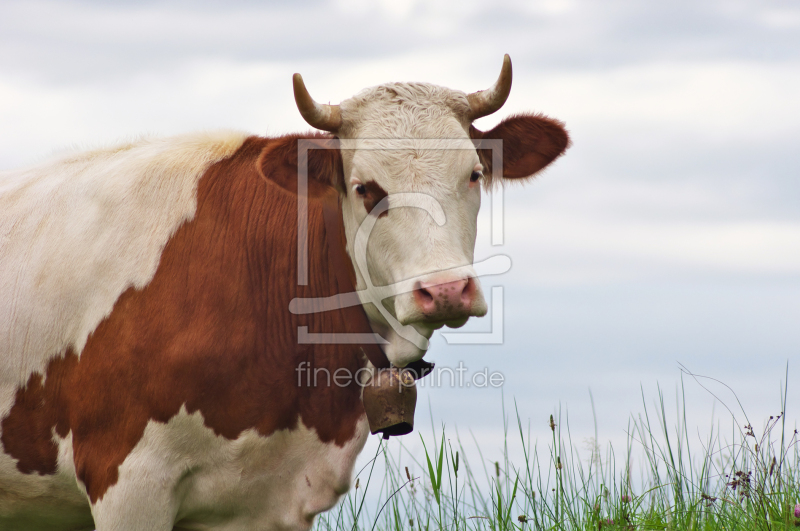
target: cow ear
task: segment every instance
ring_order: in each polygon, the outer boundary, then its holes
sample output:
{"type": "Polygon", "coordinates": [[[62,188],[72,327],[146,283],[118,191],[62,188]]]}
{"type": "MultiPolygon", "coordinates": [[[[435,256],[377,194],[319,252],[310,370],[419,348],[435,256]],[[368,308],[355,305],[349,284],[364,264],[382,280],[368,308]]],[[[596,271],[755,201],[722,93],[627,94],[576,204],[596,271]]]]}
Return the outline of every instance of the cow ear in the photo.
{"type": "Polygon", "coordinates": [[[322,134],[310,133],[306,135],[290,135],[268,140],[258,160],[257,166],[263,177],[290,192],[298,193],[298,175],[305,171],[308,178],[308,193],[310,197],[317,197],[326,194],[333,188],[341,194],[345,194],[343,165],[340,150],[331,141],[332,137],[322,134]],[[301,144],[307,154],[307,167],[300,167],[298,154],[301,144]]]}
{"type": "Polygon", "coordinates": [[[476,140],[502,140],[502,175],[495,175],[492,170],[493,155],[491,146],[478,146],[478,153],[484,168],[484,174],[488,183],[511,179],[522,179],[533,176],[559,157],[571,144],[563,123],[540,114],[520,114],[505,119],[491,130],[484,132],[470,126],[470,136],[476,140]]]}

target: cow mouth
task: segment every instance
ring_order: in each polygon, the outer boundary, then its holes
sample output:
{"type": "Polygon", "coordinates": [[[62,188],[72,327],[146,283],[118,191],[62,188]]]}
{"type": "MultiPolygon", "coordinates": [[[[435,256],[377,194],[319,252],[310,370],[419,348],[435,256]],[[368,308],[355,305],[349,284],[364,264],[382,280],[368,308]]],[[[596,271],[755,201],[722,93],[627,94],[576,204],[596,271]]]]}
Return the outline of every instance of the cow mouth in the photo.
{"type": "MultiPolygon", "coordinates": [[[[383,336],[388,342],[383,348],[387,356],[394,366],[403,367],[410,363],[420,360],[427,354],[428,345],[421,347],[415,344],[412,338],[386,323],[380,323],[377,328],[373,327],[375,331],[383,336]]],[[[465,312],[458,315],[450,315],[442,316],[437,319],[426,318],[421,316],[402,324],[411,327],[426,340],[429,340],[435,331],[444,327],[455,328],[463,326],[472,316],[465,312]]]]}
{"type": "Polygon", "coordinates": [[[397,315],[398,321],[403,325],[413,325],[433,330],[437,330],[445,326],[452,328],[459,328],[465,325],[470,317],[480,317],[486,314],[485,309],[476,304],[469,307],[462,306],[457,308],[450,308],[444,311],[440,311],[432,312],[427,314],[415,309],[403,315],[397,315]]]}
{"type": "Polygon", "coordinates": [[[466,324],[470,317],[471,316],[466,316],[461,318],[448,320],[444,323],[447,327],[456,329],[462,327],[466,324]]]}
{"type": "Polygon", "coordinates": [[[413,324],[419,324],[423,326],[431,328],[434,330],[438,330],[444,327],[453,328],[455,329],[463,327],[466,324],[470,317],[468,314],[467,316],[451,319],[432,321],[422,320],[413,324]]]}

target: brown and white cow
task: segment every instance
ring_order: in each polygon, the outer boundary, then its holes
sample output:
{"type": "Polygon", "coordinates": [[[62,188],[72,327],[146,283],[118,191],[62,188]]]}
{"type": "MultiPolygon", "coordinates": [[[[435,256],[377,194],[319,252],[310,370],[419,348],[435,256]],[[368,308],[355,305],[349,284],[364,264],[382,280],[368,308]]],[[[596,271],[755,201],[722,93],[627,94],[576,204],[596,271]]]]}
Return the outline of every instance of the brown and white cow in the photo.
{"type": "Polygon", "coordinates": [[[499,81],[488,91],[470,94],[422,83],[391,83],[368,89],[334,107],[316,104],[295,76],[296,103],[309,124],[328,132],[263,139],[233,131],[146,140],[67,156],[30,169],[0,173],[0,530],[167,531],[173,529],[308,529],[317,513],[329,509],[349,487],[355,460],[368,435],[359,384],[304,386],[296,375],[301,363],[333,372],[341,368],[353,374],[368,364],[359,345],[298,342],[298,332],[380,334],[388,341],[383,350],[394,365],[403,366],[422,357],[425,349],[402,332],[410,327],[424,339],[445,324],[456,326],[487,311],[478,282],[471,273],[481,184],[531,176],[559,156],[569,143],[561,123],[535,114],[512,116],[487,133],[476,130],[471,121],[499,109],[510,90],[511,68],[507,55],[499,81]],[[329,249],[346,246],[350,255],[363,253],[370,273],[355,267],[358,290],[405,285],[383,301],[382,310],[366,304],[370,321],[350,319],[347,307],[316,313],[289,311],[293,301],[325,299],[340,292],[329,249]],[[307,283],[298,278],[298,141],[339,138],[340,148],[308,151],[307,254],[307,283]],[[340,198],[345,241],[329,239],[321,203],[335,192],[340,198]],[[474,139],[503,139],[503,175],[493,174],[489,152],[473,147],[474,139]],[[397,200],[409,196],[429,198],[437,213],[397,200]],[[368,244],[358,248],[358,230],[366,220],[372,224],[368,244]],[[427,141],[439,139],[457,143],[460,149],[438,149],[427,141]]]}

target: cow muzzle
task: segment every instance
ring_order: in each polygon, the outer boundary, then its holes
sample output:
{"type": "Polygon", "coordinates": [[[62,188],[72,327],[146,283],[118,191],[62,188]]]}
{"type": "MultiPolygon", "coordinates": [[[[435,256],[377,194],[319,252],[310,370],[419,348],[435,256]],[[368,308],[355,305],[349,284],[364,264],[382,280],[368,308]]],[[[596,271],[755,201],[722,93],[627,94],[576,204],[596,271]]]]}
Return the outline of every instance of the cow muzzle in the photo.
{"type": "Polygon", "coordinates": [[[404,325],[415,323],[431,325],[434,329],[445,325],[456,328],[462,326],[471,316],[484,316],[487,311],[487,306],[477,279],[471,276],[456,278],[444,276],[429,276],[415,282],[412,292],[398,295],[395,300],[395,308],[398,321],[404,325]]]}

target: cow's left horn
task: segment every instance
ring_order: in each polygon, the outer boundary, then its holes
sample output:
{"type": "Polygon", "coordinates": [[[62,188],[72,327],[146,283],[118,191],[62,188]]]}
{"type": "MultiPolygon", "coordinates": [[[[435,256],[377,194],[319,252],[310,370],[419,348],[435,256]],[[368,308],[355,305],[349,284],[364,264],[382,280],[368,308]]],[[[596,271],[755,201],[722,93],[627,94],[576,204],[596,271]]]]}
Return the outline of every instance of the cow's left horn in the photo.
{"type": "Polygon", "coordinates": [[[505,53],[503,64],[499,78],[489,89],[469,94],[468,99],[471,109],[469,116],[471,121],[493,113],[500,109],[506,101],[510,92],[512,81],[512,67],[509,55],[505,53]]]}
{"type": "Polygon", "coordinates": [[[293,85],[295,98],[297,106],[302,116],[310,125],[316,128],[332,132],[336,132],[342,124],[340,110],[338,105],[327,105],[318,103],[312,99],[304,84],[302,77],[299,73],[295,73],[293,77],[293,85]]]}

